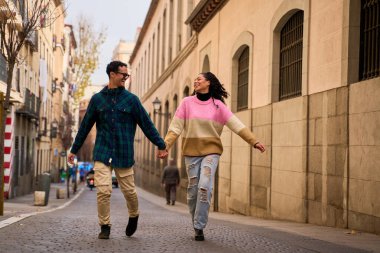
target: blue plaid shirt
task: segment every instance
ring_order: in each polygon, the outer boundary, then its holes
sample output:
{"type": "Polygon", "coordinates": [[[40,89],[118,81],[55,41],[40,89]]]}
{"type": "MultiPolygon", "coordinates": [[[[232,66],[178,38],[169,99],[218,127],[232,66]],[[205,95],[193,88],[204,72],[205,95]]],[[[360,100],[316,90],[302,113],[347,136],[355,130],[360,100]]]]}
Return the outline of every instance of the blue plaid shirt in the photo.
{"type": "Polygon", "coordinates": [[[149,116],[143,107],[137,96],[133,94],[121,87],[109,90],[107,86],[98,93],[94,95],[91,99],[85,115],[81,124],[77,135],[71,149],[71,153],[76,154],[84,142],[95,122],[97,131],[96,140],[93,152],[94,161],[99,161],[109,166],[116,168],[129,168],[135,163],[134,158],[134,140],[137,124],[141,128],[147,138],[161,150],[166,148],[164,141],[160,136],[149,116]]]}

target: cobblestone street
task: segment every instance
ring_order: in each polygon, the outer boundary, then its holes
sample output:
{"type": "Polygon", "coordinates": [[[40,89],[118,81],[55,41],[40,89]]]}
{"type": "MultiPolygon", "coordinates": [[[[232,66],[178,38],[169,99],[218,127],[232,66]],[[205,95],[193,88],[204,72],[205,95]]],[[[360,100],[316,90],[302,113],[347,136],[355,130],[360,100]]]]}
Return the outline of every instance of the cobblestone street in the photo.
{"type": "Polygon", "coordinates": [[[369,252],[358,249],[279,230],[261,226],[241,224],[221,219],[210,218],[208,226],[205,230],[206,241],[202,242],[194,241],[190,219],[183,204],[172,206],[157,205],[157,201],[165,201],[161,198],[154,197],[155,203],[146,198],[147,194],[139,194],[141,211],[138,230],[131,238],[125,236],[125,229],[128,219],[127,211],[123,197],[119,189],[113,189],[111,212],[112,227],[110,240],[98,240],[97,236],[100,230],[97,224],[96,201],[96,191],[84,190],[80,197],[65,208],[32,216],[0,229],[1,252],[335,252],[369,252]]]}

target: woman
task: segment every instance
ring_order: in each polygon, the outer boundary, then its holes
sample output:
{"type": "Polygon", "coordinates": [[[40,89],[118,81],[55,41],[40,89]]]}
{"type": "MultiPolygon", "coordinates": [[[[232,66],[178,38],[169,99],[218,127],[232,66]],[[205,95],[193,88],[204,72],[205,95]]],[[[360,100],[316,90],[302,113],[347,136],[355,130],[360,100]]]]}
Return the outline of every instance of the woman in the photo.
{"type": "Polygon", "coordinates": [[[258,142],[252,133],[225,105],[224,99],[228,97],[228,94],[216,76],[210,72],[198,74],[200,75],[194,80],[194,91],[193,96],[184,98],[181,104],[178,108],[172,121],[165,139],[167,150],[171,147],[182,132],[183,132],[182,152],[185,157],[185,162],[187,170],[189,183],[187,195],[189,211],[192,216],[193,224],[195,231],[195,241],[204,241],[203,230],[207,223],[210,204],[213,187],[213,180],[223,148],[220,137],[224,124],[250,144],[263,153],[265,150],[264,146],[258,142]]]}

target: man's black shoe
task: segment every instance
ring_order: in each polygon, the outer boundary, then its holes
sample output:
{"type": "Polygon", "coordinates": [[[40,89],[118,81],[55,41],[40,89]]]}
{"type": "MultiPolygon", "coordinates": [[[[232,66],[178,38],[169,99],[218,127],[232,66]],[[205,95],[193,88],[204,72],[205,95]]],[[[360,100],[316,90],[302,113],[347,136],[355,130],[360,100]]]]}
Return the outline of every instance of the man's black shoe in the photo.
{"type": "Polygon", "coordinates": [[[110,231],[111,226],[109,225],[101,225],[101,231],[98,236],[98,239],[109,239],[110,231]]]}
{"type": "Polygon", "coordinates": [[[204,237],[203,230],[197,229],[195,227],[195,241],[204,241],[204,237]]]}
{"type": "Polygon", "coordinates": [[[175,201],[172,201],[172,205],[175,205],[175,201]]]}
{"type": "Polygon", "coordinates": [[[130,217],[129,220],[128,224],[126,228],[126,234],[128,237],[132,236],[135,232],[137,228],[138,221],[138,217],[140,216],[135,216],[137,217],[130,217]]]}

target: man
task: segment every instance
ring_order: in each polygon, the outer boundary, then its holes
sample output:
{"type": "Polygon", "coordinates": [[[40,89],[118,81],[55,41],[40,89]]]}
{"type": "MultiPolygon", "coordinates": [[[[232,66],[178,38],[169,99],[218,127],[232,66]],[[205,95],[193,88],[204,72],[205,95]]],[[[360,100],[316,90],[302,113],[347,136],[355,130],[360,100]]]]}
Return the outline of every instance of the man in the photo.
{"type": "Polygon", "coordinates": [[[170,200],[172,205],[175,205],[176,197],[176,189],[180,182],[179,170],[178,169],[174,160],[169,160],[169,165],[165,167],[162,176],[162,185],[165,186],[166,200],[167,205],[170,205],[170,200]]]}
{"type": "Polygon", "coordinates": [[[136,128],[137,124],[152,143],[158,147],[158,156],[161,157],[167,155],[164,141],[160,136],[138,98],[138,97],[131,93],[125,89],[125,82],[129,77],[127,66],[124,62],[114,61],[107,65],[106,71],[109,78],[109,84],[91,98],[90,102],[68,157],[68,163],[73,164],[75,155],[81,147],[94,124],[96,123],[97,132],[95,146],[93,151],[95,178],[95,185],[97,189],[97,206],[99,223],[101,227],[101,231],[98,237],[100,239],[109,239],[111,226],[110,219],[110,200],[112,189],[112,171],[114,169],[122,192],[126,200],[129,214],[129,220],[125,232],[127,236],[132,236],[136,230],[139,215],[138,200],[134,182],[134,173],[132,167],[134,163],[134,151],[133,147],[136,128]]]}

